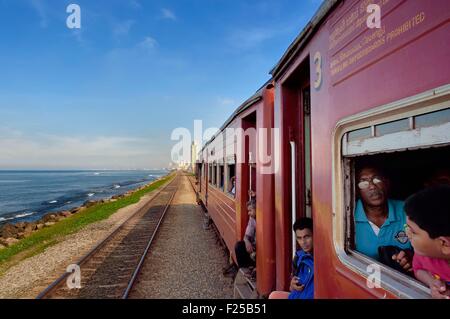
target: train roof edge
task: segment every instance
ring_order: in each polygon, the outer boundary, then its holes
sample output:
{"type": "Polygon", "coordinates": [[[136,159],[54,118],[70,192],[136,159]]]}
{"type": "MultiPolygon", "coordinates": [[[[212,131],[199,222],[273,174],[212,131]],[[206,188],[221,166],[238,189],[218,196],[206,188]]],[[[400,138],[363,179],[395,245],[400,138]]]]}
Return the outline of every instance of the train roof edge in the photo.
{"type": "Polygon", "coordinates": [[[294,40],[285,52],[281,58],[278,62],[272,69],[270,73],[274,79],[278,77],[290,60],[295,57],[299,50],[300,50],[305,46],[315,33],[319,26],[320,27],[322,22],[328,14],[336,8],[338,4],[343,3],[345,0],[325,0],[321,5],[309,22],[306,25],[300,33],[294,40]]]}

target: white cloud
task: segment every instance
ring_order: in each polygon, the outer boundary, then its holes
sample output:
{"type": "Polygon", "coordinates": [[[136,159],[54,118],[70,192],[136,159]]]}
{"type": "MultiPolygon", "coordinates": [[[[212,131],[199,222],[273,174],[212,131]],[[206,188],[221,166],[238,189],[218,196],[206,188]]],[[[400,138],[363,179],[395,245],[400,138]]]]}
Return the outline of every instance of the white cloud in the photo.
{"type": "Polygon", "coordinates": [[[139,168],[147,168],[158,155],[153,153],[157,148],[151,141],[143,138],[108,136],[82,137],[76,136],[58,136],[46,134],[33,134],[33,136],[26,135],[19,131],[2,129],[0,133],[0,167],[5,168],[110,168],[118,169],[139,168]]]}
{"type": "Polygon", "coordinates": [[[83,36],[83,29],[72,29],[70,35],[77,41],[79,45],[84,46],[86,46],[86,42],[83,36]]]}
{"type": "Polygon", "coordinates": [[[153,38],[149,36],[147,37],[145,37],[143,41],[138,44],[138,48],[139,47],[146,50],[152,51],[158,44],[158,42],[153,38]]]}
{"type": "Polygon", "coordinates": [[[224,106],[237,106],[235,100],[231,98],[226,98],[220,97],[216,100],[218,100],[219,105],[224,106]]]}
{"type": "Polygon", "coordinates": [[[140,9],[142,7],[139,1],[137,0],[130,0],[129,3],[132,8],[136,9],[140,9]]]}
{"type": "Polygon", "coordinates": [[[161,9],[162,17],[163,19],[167,19],[175,21],[177,20],[177,18],[173,11],[170,10],[166,8],[162,8],[164,9],[161,9]]]}
{"type": "Polygon", "coordinates": [[[124,36],[128,35],[132,27],[135,23],[135,21],[133,20],[128,20],[124,21],[115,25],[113,29],[113,32],[114,36],[118,37],[119,36],[124,36]]]}
{"type": "Polygon", "coordinates": [[[31,0],[31,5],[38,15],[40,19],[40,25],[42,28],[46,28],[48,25],[47,11],[44,3],[40,0],[31,0]]]}
{"type": "Polygon", "coordinates": [[[265,28],[255,28],[251,29],[244,29],[234,30],[230,35],[228,39],[230,45],[236,48],[246,50],[251,49],[260,45],[267,40],[271,39],[275,36],[275,32],[271,29],[265,28]]]}

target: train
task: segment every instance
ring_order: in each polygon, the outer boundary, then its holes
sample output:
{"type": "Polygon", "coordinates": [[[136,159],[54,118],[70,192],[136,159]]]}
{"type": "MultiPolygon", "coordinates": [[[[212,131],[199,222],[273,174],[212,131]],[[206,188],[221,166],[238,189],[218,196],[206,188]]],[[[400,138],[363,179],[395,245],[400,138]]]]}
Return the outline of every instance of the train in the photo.
{"type": "Polygon", "coordinates": [[[329,0],[324,2],[269,73],[271,78],[252,96],[234,111],[219,130],[199,151],[195,169],[197,179],[196,190],[199,200],[210,216],[234,260],[234,246],[244,235],[248,219],[246,204],[249,199],[249,189],[256,194],[256,262],[257,276],[255,289],[259,297],[266,297],[274,290],[288,290],[293,254],[296,248],[292,225],[297,218],[307,216],[314,220],[314,273],[315,298],[394,298],[429,298],[429,289],[413,278],[407,276],[356,251],[354,245],[355,170],[366,162],[374,162],[384,165],[391,174],[392,183],[391,196],[401,200],[420,189],[426,176],[439,166],[450,167],[450,0],[329,0]],[[367,7],[376,4],[381,14],[381,26],[369,26],[370,13],[367,7]],[[382,273],[380,284],[375,287],[368,284],[374,263],[382,273]]]}

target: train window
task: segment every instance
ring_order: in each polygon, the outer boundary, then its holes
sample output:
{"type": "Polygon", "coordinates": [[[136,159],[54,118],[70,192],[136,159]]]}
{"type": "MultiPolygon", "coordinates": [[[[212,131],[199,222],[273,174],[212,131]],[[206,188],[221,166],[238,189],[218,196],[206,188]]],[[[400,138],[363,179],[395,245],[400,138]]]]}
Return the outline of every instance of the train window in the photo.
{"type": "Polygon", "coordinates": [[[250,181],[249,190],[253,191],[255,194],[257,190],[256,188],[257,184],[256,183],[256,164],[250,164],[250,171],[249,169],[250,177],[250,181]]]}
{"type": "Polygon", "coordinates": [[[213,163],[212,168],[212,185],[217,186],[217,164],[215,163],[213,163]]]}
{"type": "Polygon", "coordinates": [[[446,122],[450,122],[450,108],[446,109],[421,115],[414,118],[416,128],[429,127],[434,125],[445,124],[446,122]]]}
{"type": "Polygon", "coordinates": [[[218,166],[219,170],[219,176],[218,187],[223,191],[224,191],[225,175],[224,169],[224,165],[220,165],[218,166]]]}
{"type": "Polygon", "coordinates": [[[212,181],[212,174],[213,176],[212,168],[212,164],[208,164],[208,181],[211,185],[212,181]]]}
{"type": "Polygon", "coordinates": [[[348,141],[353,141],[367,138],[372,137],[372,131],[371,127],[366,127],[368,128],[365,128],[353,131],[348,133],[348,141]]]}
{"type": "Polygon", "coordinates": [[[403,120],[399,120],[383,124],[377,125],[375,127],[375,134],[376,136],[380,136],[396,132],[405,131],[409,129],[410,127],[409,123],[409,119],[401,119],[403,120]]]}
{"type": "Polygon", "coordinates": [[[236,193],[236,186],[235,182],[236,174],[236,167],[234,163],[232,164],[228,164],[227,167],[227,176],[226,181],[227,179],[227,184],[228,194],[234,197],[235,197],[236,193]]]}
{"type": "Polygon", "coordinates": [[[434,90],[350,117],[339,122],[334,136],[333,173],[333,237],[339,258],[345,265],[368,278],[372,273],[374,264],[381,270],[381,286],[399,297],[414,298],[429,298],[429,290],[412,276],[404,274],[398,266],[387,258],[384,253],[389,251],[390,247],[380,249],[372,242],[381,236],[381,227],[387,233],[386,228],[395,222],[389,218],[398,217],[398,229],[392,230],[392,235],[384,246],[395,246],[406,250],[409,242],[401,224],[402,220],[406,218],[403,211],[403,201],[409,196],[429,185],[438,172],[450,172],[450,90],[450,86],[438,90],[439,94],[434,90]],[[388,207],[388,223],[377,226],[368,221],[365,209],[367,202],[371,200],[364,191],[364,186],[361,182],[358,172],[367,172],[367,167],[375,167],[377,176],[369,178],[369,186],[378,176],[387,196],[379,196],[379,205],[388,207]]]}

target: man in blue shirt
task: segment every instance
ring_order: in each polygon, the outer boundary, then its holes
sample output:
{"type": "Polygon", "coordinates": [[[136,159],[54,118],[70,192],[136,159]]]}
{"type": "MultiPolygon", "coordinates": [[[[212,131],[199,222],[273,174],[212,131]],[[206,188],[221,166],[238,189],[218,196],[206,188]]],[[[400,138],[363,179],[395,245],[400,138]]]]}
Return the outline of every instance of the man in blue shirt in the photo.
{"type": "Polygon", "coordinates": [[[404,203],[396,200],[388,199],[389,180],[383,175],[379,169],[372,167],[364,167],[359,172],[357,178],[357,187],[359,191],[360,198],[357,202],[355,212],[355,238],[356,250],[376,260],[380,260],[379,253],[379,247],[396,246],[400,251],[391,257],[401,266],[404,271],[412,271],[412,254],[411,245],[404,229],[406,222],[406,215],[403,209],[404,203]]]}
{"type": "Polygon", "coordinates": [[[297,242],[300,248],[296,253],[293,263],[293,271],[290,286],[290,292],[282,291],[275,291],[270,294],[269,299],[314,299],[314,275],[313,230],[313,222],[311,218],[305,218],[298,219],[294,224],[293,229],[294,230],[297,242]]]}

